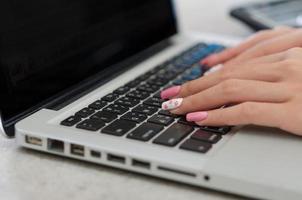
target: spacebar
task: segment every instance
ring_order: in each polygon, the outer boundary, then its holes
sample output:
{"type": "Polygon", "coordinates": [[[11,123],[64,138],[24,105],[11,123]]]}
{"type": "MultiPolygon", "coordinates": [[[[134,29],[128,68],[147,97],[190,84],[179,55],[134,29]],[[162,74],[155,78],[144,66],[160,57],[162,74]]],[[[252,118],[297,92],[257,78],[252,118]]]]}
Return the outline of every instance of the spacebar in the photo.
{"type": "Polygon", "coordinates": [[[176,145],[189,134],[194,130],[194,128],[190,126],[178,123],[174,124],[170,127],[152,142],[154,143],[167,146],[174,146],[176,145]]]}

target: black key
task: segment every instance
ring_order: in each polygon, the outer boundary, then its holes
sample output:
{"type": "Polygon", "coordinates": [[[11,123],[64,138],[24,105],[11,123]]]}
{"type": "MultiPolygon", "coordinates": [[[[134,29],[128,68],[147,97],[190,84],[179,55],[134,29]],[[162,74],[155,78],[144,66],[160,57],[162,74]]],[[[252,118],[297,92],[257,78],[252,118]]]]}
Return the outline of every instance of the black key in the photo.
{"type": "Polygon", "coordinates": [[[77,116],[71,116],[61,122],[60,124],[66,126],[72,126],[81,121],[81,117],[77,116]]]}
{"type": "Polygon", "coordinates": [[[134,112],[136,112],[148,115],[153,115],[156,111],[157,113],[158,108],[152,106],[144,105],[140,104],[142,105],[139,105],[132,110],[134,112]]]}
{"type": "Polygon", "coordinates": [[[173,118],[168,116],[163,115],[159,115],[157,114],[153,116],[149,119],[148,118],[148,122],[156,123],[157,124],[164,125],[166,126],[171,124],[174,120],[173,118]]]}
{"type": "Polygon", "coordinates": [[[140,100],[133,98],[127,97],[123,97],[115,101],[115,103],[121,105],[129,107],[132,107],[140,103],[140,100]]]}
{"type": "Polygon", "coordinates": [[[149,80],[149,78],[151,75],[152,74],[148,72],[146,73],[141,75],[137,78],[135,79],[137,80],[143,82],[141,81],[146,81],[148,78],[149,80]]]}
{"type": "Polygon", "coordinates": [[[76,128],[83,129],[91,131],[96,131],[100,129],[104,126],[105,126],[105,123],[103,121],[94,119],[88,119],[86,120],[85,120],[77,125],[76,128]]]}
{"type": "Polygon", "coordinates": [[[127,113],[120,118],[122,119],[132,121],[138,123],[140,123],[147,119],[147,115],[139,113],[133,112],[129,112],[127,113]]]}
{"type": "Polygon", "coordinates": [[[77,112],[76,113],[75,115],[80,117],[85,118],[89,116],[95,112],[96,111],[92,108],[85,107],[87,108],[84,108],[81,110],[77,112]]]}
{"type": "Polygon", "coordinates": [[[105,111],[101,111],[99,112],[98,112],[90,117],[92,119],[98,119],[103,121],[107,123],[111,122],[112,121],[117,118],[117,114],[115,113],[105,111]]]}
{"type": "Polygon", "coordinates": [[[128,107],[116,104],[111,104],[113,105],[110,105],[103,109],[105,111],[114,113],[119,114],[119,115],[124,113],[128,111],[129,109],[128,107]]]}
{"type": "Polygon", "coordinates": [[[114,93],[121,95],[125,94],[126,93],[130,90],[130,88],[126,86],[122,87],[121,87],[115,90],[114,93]]]}
{"type": "Polygon", "coordinates": [[[182,116],[178,121],[179,123],[192,126],[197,126],[197,124],[193,122],[188,122],[185,117],[186,116],[182,116]]]}
{"type": "Polygon", "coordinates": [[[155,92],[155,91],[159,90],[160,87],[156,85],[146,84],[147,83],[140,85],[137,89],[141,91],[145,91],[151,93],[155,92]]]}
{"type": "Polygon", "coordinates": [[[107,105],[107,102],[106,101],[98,100],[94,102],[87,107],[97,110],[98,110],[102,108],[107,105]]]}
{"type": "Polygon", "coordinates": [[[177,118],[178,116],[174,114],[173,114],[170,112],[166,110],[160,110],[158,114],[165,115],[170,117],[177,118]]]}
{"type": "Polygon", "coordinates": [[[209,143],[208,143],[192,139],[190,139],[186,140],[183,144],[181,144],[180,148],[183,149],[197,152],[201,153],[205,153],[213,146],[209,143]]]}
{"type": "Polygon", "coordinates": [[[126,138],[134,139],[142,141],[148,141],[161,131],[164,127],[162,126],[150,123],[144,123],[126,136],[128,137],[126,138]]]}
{"type": "Polygon", "coordinates": [[[152,97],[150,98],[145,101],[144,100],[144,104],[152,106],[159,107],[160,108],[162,104],[164,101],[164,100],[157,98],[152,97]]]}
{"type": "Polygon", "coordinates": [[[134,88],[138,86],[138,84],[139,86],[142,81],[138,79],[136,79],[126,84],[126,86],[130,88],[134,88]]]}
{"type": "Polygon", "coordinates": [[[156,85],[161,87],[165,85],[170,81],[168,80],[163,78],[153,77],[155,78],[151,78],[147,83],[151,85],[156,85]]]}
{"type": "Polygon", "coordinates": [[[109,134],[117,136],[122,136],[132,129],[136,126],[136,124],[135,122],[131,122],[126,120],[117,120],[115,121],[103,129],[102,132],[103,133],[109,134]]]}
{"type": "Polygon", "coordinates": [[[105,96],[100,100],[102,100],[106,101],[111,102],[117,99],[119,96],[118,94],[111,93],[105,96]]]}
{"type": "Polygon", "coordinates": [[[175,124],[174,124],[165,131],[158,137],[153,141],[153,143],[159,144],[167,146],[174,146],[176,145],[189,134],[194,130],[191,126],[184,125],[182,124],[177,123],[175,124]]]}
{"type": "Polygon", "coordinates": [[[217,134],[208,132],[201,130],[199,130],[195,132],[191,137],[193,139],[194,139],[207,142],[212,143],[216,143],[222,138],[220,134],[217,134]]]}
{"type": "Polygon", "coordinates": [[[161,92],[157,92],[156,95],[155,93],[153,97],[160,99],[161,99],[161,92]]]}
{"type": "Polygon", "coordinates": [[[223,134],[227,134],[229,131],[230,133],[231,127],[226,126],[222,127],[218,127],[204,126],[205,127],[200,127],[200,129],[211,132],[216,133],[223,134]]]}
{"type": "Polygon", "coordinates": [[[142,100],[145,99],[150,96],[150,93],[149,93],[145,91],[141,91],[135,90],[131,92],[126,95],[128,97],[134,98],[142,100]]]}

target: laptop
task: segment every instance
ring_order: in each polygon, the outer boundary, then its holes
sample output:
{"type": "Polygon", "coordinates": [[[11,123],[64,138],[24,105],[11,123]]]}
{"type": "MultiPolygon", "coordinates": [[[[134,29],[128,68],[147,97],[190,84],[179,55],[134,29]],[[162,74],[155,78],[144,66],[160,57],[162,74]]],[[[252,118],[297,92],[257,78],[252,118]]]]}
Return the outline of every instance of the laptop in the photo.
{"type": "Polygon", "coordinates": [[[302,195],[301,169],[302,161],[300,154],[302,147],[301,139],[278,130],[259,127],[200,127],[186,121],[183,116],[175,116],[161,109],[160,90],[173,85],[179,85],[202,76],[206,69],[199,64],[200,60],[208,55],[222,50],[232,42],[226,38],[212,35],[181,34],[177,29],[177,16],[172,2],[168,0],[151,0],[105,1],[87,0],[65,1],[59,0],[45,1],[32,0],[26,1],[1,1],[1,13],[0,51],[1,63],[0,71],[1,103],[1,131],[8,137],[15,138],[19,146],[66,157],[72,158],[193,185],[254,198],[275,199],[301,199],[302,195]]]}

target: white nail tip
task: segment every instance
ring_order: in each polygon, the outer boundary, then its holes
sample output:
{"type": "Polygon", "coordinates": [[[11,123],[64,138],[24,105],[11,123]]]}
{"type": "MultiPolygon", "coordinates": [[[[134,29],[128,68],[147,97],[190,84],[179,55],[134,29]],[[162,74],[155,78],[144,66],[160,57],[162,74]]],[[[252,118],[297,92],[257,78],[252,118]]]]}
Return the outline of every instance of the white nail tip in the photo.
{"type": "Polygon", "coordinates": [[[165,110],[170,110],[178,108],[182,103],[183,99],[184,98],[178,98],[176,99],[172,99],[163,103],[162,105],[162,109],[165,110]]]}

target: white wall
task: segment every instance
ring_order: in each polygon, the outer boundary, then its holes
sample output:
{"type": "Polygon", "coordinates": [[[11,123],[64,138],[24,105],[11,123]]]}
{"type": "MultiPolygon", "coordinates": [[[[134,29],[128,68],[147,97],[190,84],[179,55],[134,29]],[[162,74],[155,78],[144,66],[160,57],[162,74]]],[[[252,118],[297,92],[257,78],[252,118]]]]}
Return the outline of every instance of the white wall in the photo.
{"type": "Polygon", "coordinates": [[[259,1],[263,2],[265,0],[201,0],[174,0],[176,4],[176,9],[179,17],[179,21],[181,29],[187,31],[192,30],[196,31],[209,32],[222,33],[231,35],[236,36],[243,36],[247,35],[251,33],[250,29],[247,28],[243,25],[234,19],[230,17],[228,13],[231,7],[245,3],[259,1]]]}

